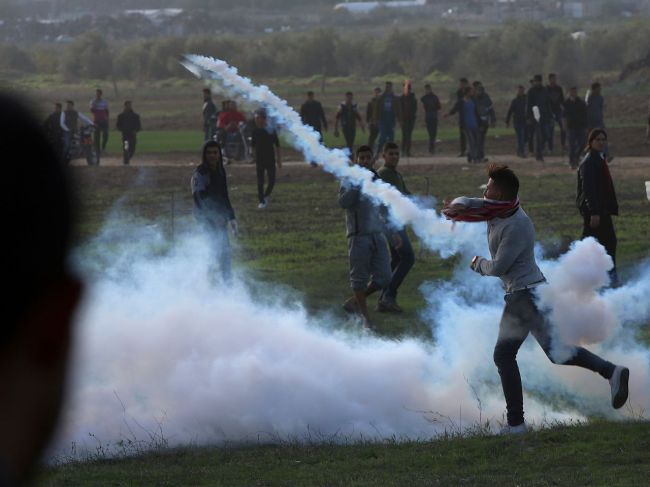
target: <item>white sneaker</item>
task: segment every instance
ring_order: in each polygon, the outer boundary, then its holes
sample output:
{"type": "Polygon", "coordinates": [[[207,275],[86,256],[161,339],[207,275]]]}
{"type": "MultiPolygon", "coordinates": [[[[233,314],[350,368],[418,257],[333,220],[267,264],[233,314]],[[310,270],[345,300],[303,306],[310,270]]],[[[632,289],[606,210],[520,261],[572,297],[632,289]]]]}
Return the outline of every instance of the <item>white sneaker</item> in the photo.
{"type": "Polygon", "coordinates": [[[519,425],[515,426],[507,425],[507,424],[500,429],[500,435],[512,435],[525,434],[529,431],[525,422],[519,425]]]}
{"type": "Polygon", "coordinates": [[[611,390],[612,406],[615,410],[621,408],[627,400],[628,396],[629,369],[622,366],[616,366],[612,376],[609,380],[611,390]]]}
{"type": "Polygon", "coordinates": [[[258,209],[263,209],[267,208],[267,204],[266,199],[265,201],[258,204],[258,209]]]}

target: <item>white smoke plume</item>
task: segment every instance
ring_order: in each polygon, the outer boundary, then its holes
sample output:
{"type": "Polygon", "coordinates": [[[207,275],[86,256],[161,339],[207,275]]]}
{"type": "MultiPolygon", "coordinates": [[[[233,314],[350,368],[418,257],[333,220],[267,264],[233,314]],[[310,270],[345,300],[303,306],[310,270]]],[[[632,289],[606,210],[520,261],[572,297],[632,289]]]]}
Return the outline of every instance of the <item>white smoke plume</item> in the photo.
{"type": "MultiPolygon", "coordinates": [[[[354,323],[340,323],[331,315],[310,316],[297,300],[275,294],[276,287],[251,290],[243,273],[228,288],[212,284],[206,273],[213,254],[203,240],[193,234],[177,237],[173,250],[161,256],[150,249],[164,245],[164,238],[150,227],[145,239],[110,220],[97,239],[79,252],[79,269],[93,283],[81,314],[69,412],[56,445],[66,449],[71,443],[93,449],[96,439],[103,442],[164,437],[170,444],[266,441],[275,439],[350,440],[365,438],[427,438],[442,431],[488,420],[493,424],[502,420],[505,406],[492,354],[503,302],[498,280],[479,277],[462,264],[450,281],[429,283],[421,287],[428,304],[422,315],[431,328],[433,340],[425,343],[414,339],[390,340],[360,333],[354,323]],[[108,248],[101,266],[91,251],[108,248]]],[[[558,354],[567,353],[567,345],[584,344],[610,361],[631,367],[630,409],[611,410],[608,383],[588,370],[553,365],[531,339],[525,344],[518,356],[524,386],[527,420],[534,423],[591,417],[625,418],[650,408],[650,351],[635,340],[639,325],[650,320],[650,273],[645,265],[634,280],[619,289],[600,291],[612,262],[599,244],[590,240],[577,243],[559,261],[540,263],[551,283],[540,290],[539,299],[553,321],[558,354]]],[[[390,207],[397,222],[411,224],[425,245],[446,255],[469,249],[487,255],[484,224],[457,225],[455,232],[434,210],[422,209],[385,184],[372,182],[367,171],[348,166],[344,152],[322,148],[312,130],[301,125],[298,115],[265,87],[255,87],[223,62],[190,56],[186,63],[202,76],[208,76],[230,96],[239,96],[266,109],[306,155],[334,174],[361,182],[363,191],[390,207]]]]}

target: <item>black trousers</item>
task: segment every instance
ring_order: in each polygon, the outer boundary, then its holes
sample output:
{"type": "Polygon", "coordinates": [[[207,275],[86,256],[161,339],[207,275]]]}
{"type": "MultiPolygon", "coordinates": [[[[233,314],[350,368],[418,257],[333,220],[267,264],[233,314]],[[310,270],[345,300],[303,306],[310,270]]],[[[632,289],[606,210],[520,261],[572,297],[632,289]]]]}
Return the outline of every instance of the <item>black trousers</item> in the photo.
{"type": "Polygon", "coordinates": [[[346,147],[350,150],[351,154],[354,154],[354,142],[356,135],[356,127],[343,127],[342,130],[344,138],[346,142],[346,147]]]}
{"type": "Polygon", "coordinates": [[[259,202],[263,203],[267,197],[271,195],[273,189],[275,184],[276,175],[276,171],[275,164],[263,164],[257,163],[256,166],[257,177],[258,195],[259,202]],[[268,184],[265,191],[264,189],[265,177],[265,172],[268,176],[268,184]]]}
{"type": "Polygon", "coordinates": [[[94,137],[94,142],[96,149],[99,155],[100,148],[103,152],[106,147],[108,139],[109,127],[108,120],[101,122],[96,122],[95,126],[94,137]],[[101,144],[99,143],[101,138],[101,144]]]}
{"type": "Polygon", "coordinates": [[[414,127],[415,120],[407,120],[402,123],[402,154],[407,156],[411,156],[412,135],[414,127]]]}
{"type": "Polygon", "coordinates": [[[125,143],[128,143],[128,150],[123,154],[124,158],[124,164],[129,164],[130,159],[132,158],[135,153],[137,140],[136,133],[130,133],[122,132],[122,146],[124,150],[125,143]]]}
{"type": "Polygon", "coordinates": [[[435,151],[435,145],[437,137],[438,121],[436,116],[432,116],[426,115],[426,126],[428,134],[429,141],[428,148],[430,154],[433,154],[435,151]]]}
{"type": "Polygon", "coordinates": [[[544,317],[537,307],[531,290],[523,290],[505,295],[506,303],[500,323],[498,340],[494,350],[494,361],[498,369],[506,402],[508,425],[516,426],[524,422],[523,397],[521,378],[516,358],[519,349],[530,332],[552,362],[562,365],[572,365],[587,369],[597,373],[606,379],[610,379],[616,366],[581,347],[573,347],[567,351],[573,352],[567,360],[558,363],[551,355],[551,339],[549,331],[549,326],[544,317]]]}
{"type": "Polygon", "coordinates": [[[459,125],[459,132],[460,150],[460,154],[463,155],[466,153],[467,144],[465,131],[463,127],[459,125]]]}
{"type": "Polygon", "coordinates": [[[368,126],[369,133],[368,144],[369,147],[374,148],[379,132],[379,129],[377,124],[369,123],[368,126]]]}
{"type": "Polygon", "coordinates": [[[617,239],[611,215],[605,214],[600,216],[600,225],[596,228],[591,228],[590,223],[591,215],[585,214],[583,217],[583,230],[581,238],[594,237],[606,250],[611,257],[614,263],[614,267],[610,272],[611,285],[618,286],[618,279],[616,267],[616,257],[617,239]]]}

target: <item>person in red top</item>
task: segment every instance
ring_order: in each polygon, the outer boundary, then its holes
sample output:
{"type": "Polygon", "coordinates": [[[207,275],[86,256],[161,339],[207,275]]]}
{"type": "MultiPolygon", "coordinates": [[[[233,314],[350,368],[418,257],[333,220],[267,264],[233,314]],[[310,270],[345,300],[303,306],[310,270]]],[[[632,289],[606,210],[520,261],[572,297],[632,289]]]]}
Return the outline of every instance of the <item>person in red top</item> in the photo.
{"type": "Polygon", "coordinates": [[[228,132],[237,132],[239,124],[246,122],[246,118],[241,112],[237,111],[237,107],[236,102],[230,101],[228,104],[228,109],[220,114],[218,120],[218,128],[226,130],[228,132]]]}

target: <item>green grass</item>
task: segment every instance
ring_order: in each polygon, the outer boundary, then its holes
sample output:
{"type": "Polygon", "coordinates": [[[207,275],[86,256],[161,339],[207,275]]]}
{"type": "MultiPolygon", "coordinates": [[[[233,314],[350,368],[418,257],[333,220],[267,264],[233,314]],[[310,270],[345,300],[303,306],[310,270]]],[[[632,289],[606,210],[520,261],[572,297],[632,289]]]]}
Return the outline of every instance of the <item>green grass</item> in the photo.
{"type": "Polygon", "coordinates": [[[45,471],[37,483],[49,486],[142,486],[149,485],[188,486],[433,486],[479,485],[490,486],[510,485],[541,486],[645,486],[650,475],[650,423],[626,423],[596,423],[585,426],[555,427],[515,438],[482,436],[460,438],[453,435],[436,441],[408,442],[401,443],[393,441],[343,445],[288,444],[214,448],[187,448],[148,454],[122,460],[103,459],[87,463],[65,465],[45,471]]]}

